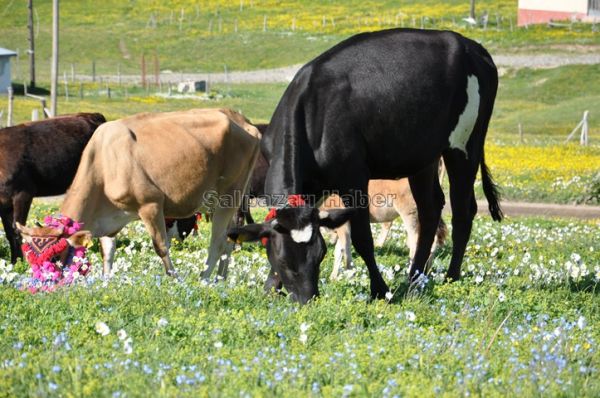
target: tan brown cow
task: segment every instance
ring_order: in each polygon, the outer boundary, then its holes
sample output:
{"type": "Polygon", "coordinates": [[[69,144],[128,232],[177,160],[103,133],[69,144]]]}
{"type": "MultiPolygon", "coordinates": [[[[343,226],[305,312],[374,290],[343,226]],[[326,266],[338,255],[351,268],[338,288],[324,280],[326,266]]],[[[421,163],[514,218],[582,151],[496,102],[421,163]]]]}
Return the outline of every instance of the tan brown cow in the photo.
{"type": "Polygon", "coordinates": [[[203,276],[208,278],[219,260],[219,275],[226,275],[228,259],[224,255],[232,247],[226,240],[225,232],[239,205],[259,150],[260,132],[240,114],[224,109],[195,109],[181,112],[139,114],[106,123],[97,130],[85,149],[72,185],[67,193],[61,208],[61,214],[83,223],[93,236],[101,238],[105,274],[110,273],[115,247],[113,237],[130,221],[141,219],[151,237],[156,252],[162,260],[167,274],[176,274],[170,258],[165,218],[185,218],[199,211],[213,213],[213,218],[209,254],[203,276]]]}
{"type": "MultiPolygon", "coordinates": [[[[416,203],[412,195],[407,178],[396,180],[370,180],[368,186],[370,223],[382,223],[382,229],[375,242],[375,246],[379,247],[383,246],[391,228],[393,220],[401,216],[407,235],[407,244],[411,261],[415,255],[419,232],[419,223],[416,203]]],[[[347,268],[351,268],[350,237],[350,223],[347,222],[334,231],[337,239],[334,254],[334,264],[330,279],[334,280],[338,278],[339,270],[343,262],[347,268]]],[[[432,250],[432,254],[438,246],[443,245],[447,235],[447,228],[444,221],[440,219],[432,250]]],[[[335,194],[326,199],[320,208],[324,210],[344,207],[340,197],[335,194]]]]}

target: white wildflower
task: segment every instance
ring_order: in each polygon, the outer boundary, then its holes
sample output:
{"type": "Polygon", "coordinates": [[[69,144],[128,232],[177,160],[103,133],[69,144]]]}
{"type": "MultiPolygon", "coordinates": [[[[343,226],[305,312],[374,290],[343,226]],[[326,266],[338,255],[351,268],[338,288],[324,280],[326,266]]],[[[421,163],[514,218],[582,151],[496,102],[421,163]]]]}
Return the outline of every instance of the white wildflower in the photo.
{"type": "Polygon", "coordinates": [[[109,326],[105,323],[101,321],[97,321],[99,322],[96,322],[95,327],[96,332],[103,336],[107,336],[110,332],[110,330],[109,326]]]}
{"type": "Polygon", "coordinates": [[[158,327],[163,327],[167,326],[169,322],[164,318],[160,318],[157,322],[158,327]]]}
{"type": "Polygon", "coordinates": [[[405,316],[408,321],[413,322],[416,320],[416,316],[414,312],[410,311],[405,311],[405,316]]]}
{"type": "Polygon", "coordinates": [[[127,332],[123,329],[121,329],[117,331],[117,336],[119,339],[120,340],[124,341],[127,337],[127,332]]]}
{"type": "Polygon", "coordinates": [[[124,341],[123,346],[124,352],[126,355],[130,355],[131,354],[133,350],[132,345],[132,338],[130,337],[124,341]]]}
{"type": "Polygon", "coordinates": [[[307,334],[303,333],[301,333],[299,337],[299,341],[303,344],[306,344],[308,338],[307,334]]]}

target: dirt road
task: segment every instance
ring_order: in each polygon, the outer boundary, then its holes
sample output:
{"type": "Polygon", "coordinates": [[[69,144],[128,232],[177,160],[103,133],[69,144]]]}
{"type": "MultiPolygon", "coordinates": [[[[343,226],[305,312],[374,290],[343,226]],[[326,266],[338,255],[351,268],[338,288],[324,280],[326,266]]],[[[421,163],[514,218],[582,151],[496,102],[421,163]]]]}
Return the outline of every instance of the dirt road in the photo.
{"type": "MultiPolygon", "coordinates": [[[[590,219],[596,219],[600,220],[600,206],[568,205],[540,203],[512,202],[502,202],[501,205],[504,214],[508,216],[533,216],[554,217],[567,218],[590,219]]],[[[486,201],[478,201],[478,214],[484,214],[488,213],[488,206],[486,201]]]]}
{"type": "MultiPolygon", "coordinates": [[[[588,219],[596,219],[600,220],[600,206],[574,205],[553,204],[541,203],[511,202],[502,202],[501,206],[505,215],[510,216],[536,216],[565,218],[588,219]]],[[[34,199],[34,202],[58,204],[62,202],[64,195],[59,196],[39,198],[34,199]]],[[[486,201],[478,201],[478,214],[488,214],[488,206],[486,201]]],[[[450,207],[448,203],[444,209],[444,213],[450,213],[450,207]]]]}
{"type": "MultiPolygon", "coordinates": [[[[210,83],[289,83],[301,66],[301,64],[278,68],[247,71],[233,71],[227,74],[223,73],[167,73],[161,72],[160,76],[162,83],[175,83],[192,80],[204,80],[210,83]]],[[[547,68],[575,64],[600,64],[600,52],[594,53],[559,54],[554,53],[548,54],[493,54],[496,65],[501,69],[506,68],[547,68]]],[[[120,81],[130,83],[140,83],[141,79],[140,75],[122,75],[120,81]]],[[[118,82],[118,76],[102,76],[105,81],[118,82]]],[[[84,81],[92,81],[92,76],[78,75],[78,78],[84,81]]]]}

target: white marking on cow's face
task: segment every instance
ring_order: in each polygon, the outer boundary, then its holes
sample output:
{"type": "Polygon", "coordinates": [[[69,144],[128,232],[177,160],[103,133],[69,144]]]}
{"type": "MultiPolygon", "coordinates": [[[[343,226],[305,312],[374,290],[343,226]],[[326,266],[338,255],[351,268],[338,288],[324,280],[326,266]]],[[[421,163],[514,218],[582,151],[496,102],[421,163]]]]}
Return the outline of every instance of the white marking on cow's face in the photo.
{"type": "Polygon", "coordinates": [[[294,241],[298,243],[305,243],[311,240],[313,229],[311,224],[307,224],[303,229],[297,230],[291,230],[291,236],[294,241]]]}
{"type": "Polygon", "coordinates": [[[329,218],[329,212],[322,210],[319,213],[319,218],[322,220],[327,218],[328,216],[329,218]]]}
{"type": "Polygon", "coordinates": [[[460,116],[456,126],[450,135],[449,139],[450,147],[458,149],[467,154],[466,149],[466,145],[474,128],[478,115],[480,101],[479,86],[478,81],[476,76],[472,75],[467,78],[467,102],[464,111],[460,116]]]}

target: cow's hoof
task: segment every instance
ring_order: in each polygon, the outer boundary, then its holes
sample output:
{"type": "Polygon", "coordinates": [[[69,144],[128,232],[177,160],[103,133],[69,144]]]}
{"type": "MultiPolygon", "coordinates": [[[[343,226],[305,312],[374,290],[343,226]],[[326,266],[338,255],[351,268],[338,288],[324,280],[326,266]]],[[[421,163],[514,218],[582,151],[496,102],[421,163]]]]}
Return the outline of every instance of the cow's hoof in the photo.
{"type": "Polygon", "coordinates": [[[455,282],[459,280],[460,278],[460,272],[458,275],[449,272],[449,273],[446,274],[446,276],[445,280],[448,282],[455,282]]]}
{"type": "Polygon", "coordinates": [[[180,280],[180,278],[176,270],[172,269],[166,271],[167,276],[171,277],[175,279],[180,280]]]}
{"type": "Polygon", "coordinates": [[[390,291],[388,287],[385,285],[383,286],[371,286],[371,298],[374,299],[384,299],[386,298],[386,294],[390,291]]]}

